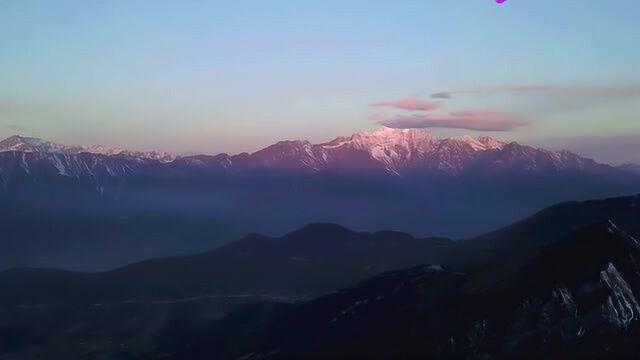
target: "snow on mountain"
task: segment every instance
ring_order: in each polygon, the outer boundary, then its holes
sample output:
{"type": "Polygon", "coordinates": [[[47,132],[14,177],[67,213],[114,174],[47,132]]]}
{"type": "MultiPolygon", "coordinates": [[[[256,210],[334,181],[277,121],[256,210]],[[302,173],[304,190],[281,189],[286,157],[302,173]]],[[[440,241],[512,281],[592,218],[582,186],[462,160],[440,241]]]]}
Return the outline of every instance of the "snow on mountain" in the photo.
{"type": "Polygon", "coordinates": [[[144,152],[140,151],[130,151],[125,149],[100,145],[82,146],[72,146],[51,142],[36,138],[15,135],[0,142],[0,152],[14,151],[72,155],[82,153],[87,153],[111,156],[124,156],[143,159],[147,159],[165,162],[169,162],[174,161],[175,157],[165,152],[153,151],[144,152]]]}
{"type": "Polygon", "coordinates": [[[381,128],[375,130],[356,133],[348,137],[340,137],[325,143],[313,144],[308,141],[281,141],[251,154],[245,153],[231,156],[222,154],[216,156],[200,155],[177,158],[167,153],[155,151],[141,152],[99,145],[89,146],[69,146],[27,137],[13,136],[0,142],[0,152],[12,151],[70,155],[89,154],[130,159],[138,161],[149,160],[172,164],[173,172],[179,172],[190,169],[203,169],[227,171],[240,171],[248,169],[282,169],[290,171],[316,172],[326,170],[357,173],[366,172],[381,172],[397,176],[414,172],[456,175],[471,171],[486,173],[498,173],[508,171],[523,171],[527,172],[571,170],[586,170],[590,172],[606,171],[609,167],[581,157],[568,151],[551,151],[518,144],[514,142],[509,143],[487,136],[473,137],[469,136],[442,138],[437,138],[425,130],[381,128]]]}
{"type": "Polygon", "coordinates": [[[414,129],[394,129],[386,127],[382,127],[374,131],[357,133],[348,138],[342,137],[321,145],[320,146],[327,151],[335,151],[339,149],[352,149],[367,152],[370,157],[383,164],[389,173],[398,174],[405,169],[423,169],[440,170],[452,173],[456,173],[464,167],[466,161],[470,160],[475,152],[499,149],[505,146],[505,142],[488,137],[473,138],[469,136],[465,136],[460,139],[453,138],[439,139],[427,131],[414,129]]]}
{"type": "Polygon", "coordinates": [[[112,147],[100,145],[95,145],[91,146],[83,147],[79,152],[105,155],[110,156],[117,156],[115,155],[146,159],[154,160],[162,162],[171,162],[175,160],[175,156],[172,155],[166,152],[154,151],[132,151],[117,147],[112,147]]]}
{"type": "Polygon", "coordinates": [[[294,140],[296,141],[281,141],[275,144],[251,154],[249,158],[243,162],[252,167],[258,166],[263,167],[278,167],[292,169],[296,169],[302,167],[313,170],[319,170],[325,167],[327,158],[327,154],[318,146],[306,141],[294,140]]]}
{"type": "Polygon", "coordinates": [[[112,147],[101,145],[93,145],[85,147],[84,147],[81,152],[84,152],[104,155],[111,156],[118,155],[126,151],[125,149],[117,147],[112,147]]]}
{"type": "Polygon", "coordinates": [[[60,152],[26,151],[0,151],[0,182],[5,182],[17,175],[20,179],[21,174],[36,178],[40,177],[61,176],[72,178],[90,178],[96,181],[96,185],[106,179],[120,178],[133,173],[145,165],[145,160],[114,157],[85,153],[76,153],[72,154],[60,152]]]}
{"type": "Polygon", "coordinates": [[[326,149],[334,150],[338,148],[350,148],[367,152],[372,158],[384,164],[387,170],[391,172],[396,173],[402,166],[415,159],[423,158],[428,153],[433,150],[434,143],[434,139],[432,135],[425,131],[406,129],[400,130],[383,127],[374,131],[357,133],[347,139],[343,138],[336,139],[331,142],[321,145],[326,149]]]}
{"type": "Polygon", "coordinates": [[[81,147],[77,146],[71,146],[55,143],[32,137],[25,137],[16,135],[0,141],[0,151],[38,152],[51,153],[67,153],[80,151],[81,147]]]}
{"type": "Polygon", "coordinates": [[[585,158],[566,150],[553,151],[505,141],[487,136],[473,137],[469,136],[442,138],[437,138],[425,130],[413,129],[395,129],[383,127],[373,131],[357,133],[348,138],[342,137],[321,145],[327,151],[347,148],[356,149],[367,153],[374,159],[384,164],[388,173],[399,174],[406,171],[424,171],[437,172],[455,175],[467,171],[477,171],[485,173],[495,173],[507,171],[521,171],[530,172],[575,170],[596,173],[612,170],[610,166],[597,163],[593,160],[585,158]]]}
{"type": "Polygon", "coordinates": [[[466,135],[460,139],[464,142],[468,144],[476,151],[482,151],[498,149],[502,149],[507,143],[503,141],[486,136],[481,136],[476,138],[466,135]]]}
{"type": "Polygon", "coordinates": [[[293,169],[303,171],[335,170],[352,172],[365,171],[382,171],[395,176],[410,172],[426,172],[456,175],[472,170],[487,173],[510,171],[553,171],[587,169],[591,171],[602,171],[604,166],[567,151],[556,152],[508,142],[486,136],[474,137],[468,136],[438,139],[425,130],[411,129],[396,129],[382,127],[376,130],[356,133],[348,137],[339,137],[329,142],[314,144],[307,141],[282,141],[254,153],[230,157],[231,161],[237,166],[293,169]]]}

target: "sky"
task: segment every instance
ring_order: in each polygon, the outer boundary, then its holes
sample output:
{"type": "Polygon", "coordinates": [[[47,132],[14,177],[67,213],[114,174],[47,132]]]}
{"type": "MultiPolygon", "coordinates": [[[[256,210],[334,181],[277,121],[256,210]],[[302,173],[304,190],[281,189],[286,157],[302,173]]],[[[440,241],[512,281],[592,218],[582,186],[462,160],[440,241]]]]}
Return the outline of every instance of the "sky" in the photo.
{"type": "Polygon", "coordinates": [[[182,154],[254,151],[282,139],[306,139],[319,142],[384,125],[401,128],[424,128],[440,136],[489,135],[539,146],[570,149],[608,163],[640,162],[640,1],[634,0],[508,0],[501,5],[492,0],[232,0],[0,0],[0,138],[21,134],[71,144],[102,144],[127,147],[135,150],[156,149],[182,154]]]}

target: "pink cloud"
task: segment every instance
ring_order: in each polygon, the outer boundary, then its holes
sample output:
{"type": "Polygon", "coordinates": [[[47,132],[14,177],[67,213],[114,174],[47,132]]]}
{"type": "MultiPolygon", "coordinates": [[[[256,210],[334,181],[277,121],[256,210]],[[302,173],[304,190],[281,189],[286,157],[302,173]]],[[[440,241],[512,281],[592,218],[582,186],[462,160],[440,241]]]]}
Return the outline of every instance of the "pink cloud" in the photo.
{"type": "Polygon", "coordinates": [[[422,111],[426,111],[438,109],[441,105],[441,102],[422,101],[412,97],[408,97],[395,101],[386,101],[378,102],[370,104],[370,106],[377,107],[388,107],[405,110],[422,111]]]}
{"type": "Polygon", "coordinates": [[[375,115],[371,117],[382,125],[393,128],[447,128],[464,129],[478,131],[510,131],[518,127],[526,126],[530,123],[524,116],[512,113],[499,111],[490,109],[480,109],[445,113],[413,115],[398,115],[390,117],[379,115],[375,115]]]}

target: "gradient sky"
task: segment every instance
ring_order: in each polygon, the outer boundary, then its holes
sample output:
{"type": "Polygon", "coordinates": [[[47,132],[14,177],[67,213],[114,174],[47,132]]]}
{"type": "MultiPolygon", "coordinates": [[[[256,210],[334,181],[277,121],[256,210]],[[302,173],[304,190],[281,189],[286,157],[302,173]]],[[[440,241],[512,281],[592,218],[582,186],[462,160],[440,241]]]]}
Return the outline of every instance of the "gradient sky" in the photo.
{"type": "MultiPolygon", "coordinates": [[[[536,145],[570,149],[607,162],[640,161],[640,0],[509,0],[500,6],[493,0],[290,0],[209,1],[205,0],[0,0],[0,138],[18,133],[66,143],[119,145],[135,149],[157,148],[177,153],[206,153],[252,151],[284,138],[322,141],[379,126],[375,122],[403,117],[450,118],[452,112],[484,110],[475,122],[497,112],[515,114],[527,122],[508,131],[483,133],[536,145]],[[434,101],[429,95],[439,92],[451,93],[451,99],[443,99],[439,109],[414,111],[391,106],[369,106],[401,100],[434,101]]],[[[430,128],[436,135],[482,134],[474,130],[430,128]]]]}

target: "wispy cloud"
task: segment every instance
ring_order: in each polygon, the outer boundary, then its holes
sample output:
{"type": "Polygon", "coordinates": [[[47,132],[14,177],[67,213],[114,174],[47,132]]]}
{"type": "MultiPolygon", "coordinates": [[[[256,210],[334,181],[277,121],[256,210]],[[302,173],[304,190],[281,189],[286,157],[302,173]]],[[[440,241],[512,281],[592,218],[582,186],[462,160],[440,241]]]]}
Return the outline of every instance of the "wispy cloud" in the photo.
{"type": "Polygon", "coordinates": [[[564,95],[596,95],[604,97],[623,97],[640,95],[640,84],[624,85],[576,85],[572,86],[552,85],[536,85],[528,84],[526,85],[519,85],[498,87],[472,90],[468,90],[468,92],[527,92],[531,93],[536,92],[561,94],[564,95]]]}
{"type": "Polygon", "coordinates": [[[464,129],[476,131],[510,131],[516,128],[528,125],[529,121],[523,116],[517,114],[490,109],[481,109],[435,114],[399,115],[390,117],[382,115],[375,115],[370,118],[379,122],[378,123],[387,127],[404,129],[407,128],[441,128],[464,129]]]}
{"type": "Polygon", "coordinates": [[[431,95],[431,98],[438,99],[449,99],[451,98],[451,94],[447,92],[439,92],[431,95]]]}
{"type": "Polygon", "coordinates": [[[441,107],[441,102],[422,101],[412,97],[408,97],[395,101],[384,101],[376,102],[369,105],[375,107],[386,107],[405,110],[420,111],[428,111],[437,109],[441,107]]]}
{"type": "Polygon", "coordinates": [[[490,95],[515,97],[525,109],[528,103],[532,109],[531,113],[541,114],[576,110],[640,96],[640,84],[620,85],[550,85],[527,84],[519,85],[479,88],[431,94],[431,98],[448,98],[456,96],[473,95],[490,95]]]}
{"type": "Polygon", "coordinates": [[[567,96],[598,96],[608,98],[627,97],[640,95],[640,84],[620,85],[552,85],[530,84],[516,85],[468,89],[448,92],[439,92],[431,95],[432,98],[448,98],[455,94],[472,94],[509,93],[540,93],[553,94],[567,96]]]}

